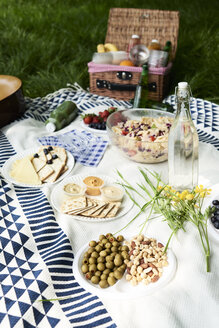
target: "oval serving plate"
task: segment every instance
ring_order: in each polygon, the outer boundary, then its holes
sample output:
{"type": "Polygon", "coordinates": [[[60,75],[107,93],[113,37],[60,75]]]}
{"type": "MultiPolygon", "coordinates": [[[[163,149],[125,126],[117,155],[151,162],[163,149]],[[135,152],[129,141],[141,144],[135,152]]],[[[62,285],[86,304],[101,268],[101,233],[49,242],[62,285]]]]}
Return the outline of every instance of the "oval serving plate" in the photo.
{"type": "Polygon", "coordinates": [[[68,170],[61,175],[55,182],[49,183],[44,183],[40,185],[29,184],[23,183],[18,182],[10,176],[10,171],[13,163],[17,160],[21,159],[26,156],[36,153],[39,149],[39,147],[34,147],[36,148],[27,149],[13,156],[6,161],[2,168],[2,173],[5,179],[6,179],[13,184],[18,185],[24,187],[32,187],[41,188],[47,185],[51,185],[61,181],[64,178],[70,173],[74,166],[75,162],[74,158],[70,152],[66,151],[67,155],[67,162],[66,164],[68,168],[68,170]]]}
{"type": "MultiPolygon", "coordinates": [[[[124,195],[122,203],[120,208],[116,216],[114,217],[103,218],[85,217],[86,216],[63,214],[61,211],[61,205],[63,201],[63,200],[67,199],[64,193],[63,189],[64,185],[69,183],[73,183],[81,185],[83,184],[83,179],[88,176],[88,174],[86,175],[74,175],[63,180],[58,184],[54,187],[51,193],[51,203],[54,208],[60,213],[67,216],[78,220],[90,222],[104,222],[113,220],[118,218],[124,215],[132,208],[133,204],[132,200],[125,194],[124,195]]],[[[105,183],[105,185],[111,185],[116,183],[115,179],[112,178],[108,176],[95,174],[95,176],[96,176],[102,179],[105,183]]],[[[98,196],[87,196],[94,199],[100,197],[98,196]]]]}
{"type": "Polygon", "coordinates": [[[125,277],[126,273],[124,275],[121,280],[118,280],[115,285],[103,289],[96,285],[90,282],[90,280],[86,279],[84,275],[81,270],[83,255],[89,247],[89,243],[79,249],[74,259],[73,264],[73,271],[75,278],[80,285],[88,291],[101,297],[113,298],[122,299],[132,299],[145,296],[150,295],[161,288],[168,284],[175,274],[177,266],[176,258],[174,254],[171,249],[167,249],[167,257],[169,265],[163,268],[163,274],[157,282],[146,285],[140,283],[136,286],[132,286],[130,282],[127,281],[125,277]]]}

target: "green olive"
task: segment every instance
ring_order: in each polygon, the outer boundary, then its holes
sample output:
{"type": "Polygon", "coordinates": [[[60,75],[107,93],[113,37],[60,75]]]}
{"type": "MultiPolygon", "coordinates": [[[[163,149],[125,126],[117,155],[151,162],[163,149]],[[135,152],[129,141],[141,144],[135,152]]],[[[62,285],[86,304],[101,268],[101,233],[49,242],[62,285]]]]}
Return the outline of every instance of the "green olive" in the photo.
{"type": "Polygon", "coordinates": [[[123,277],[123,273],[117,269],[117,270],[114,271],[114,277],[117,279],[121,279],[123,277]]]}
{"type": "Polygon", "coordinates": [[[98,258],[99,257],[99,253],[95,251],[91,253],[91,257],[98,258]]]}
{"type": "Polygon", "coordinates": [[[107,288],[109,286],[107,280],[100,280],[99,285],[101,288],[107,288]]]}
{"type": "Polygon", "coordinates": [[[100,277],[102,273],[101,271],[96,271],[95,274],[95,276],[100,277]]]}
{"type": "Polygon", "coordinates": [[[94,248],[92,247],[90,247],[87,252],[89,255],[94,251],[94,248]]]}
{"type": "Polygon", "coordinates": [[[107,233],[106,236],[107,240],[108,239],[113,236],[112,233],[107,233]]]}
{"type": "Polygon", "coordinates": [[[89,268],[87,264],[83,264],[81,268],[81,269],[84,274],[88,272],[89,270],[89,268]]]}
{"type": "Polygon", "coordinates": [[[112,247],[111,248],[111,252],[118,252],[118,247],[114,246],[112,247]]]}
{"type": "Polygon", "coordinates": [[[91,282],[95,284],[98,284],[100,280],[101,279],[97,276],[95,275],[91,277],[91,282]]]}
{"type": "Polygon", "coordinates": [[[119,253],[116,252],[112,252],[110,255],[114,257],[119,253]]]}
{"type": "Polygon", "coordinates": [[[115,266],[117,266],[117,267],[122,265],[123,263],[122,259],[117,257],[115,257],[114,262],[115,266]]]}
{"type": "Polygon", "coordinates": [[[90,264],[89,267],[89,271],[93,273],[95,273],[97,270],[97,265],[95,264],[90,264]]]}
{"type": "Polygon", "coordinates": [[[120,242],[122,242],[124,239],[125,238],[121,235],[119,235],[119,237],[118,235],[116,239],[120,242]]]}
{"type": "Polygon", "coordinates": [[[106,250],[103,250],[98,254],[102,257],[106,257],[107,255],[107,254],[106,250]]]}
{"type": "Polygon", "coordinates": [[[89,252],[85,252],[83,256],[85,258],[89,258],[90,256],[91,255],[87,253],[89,252]]]}
{"type": "Polygon", "coordinates": [[[108,240],[109,239],[105,238],[101,240],[102,244],[106,244],[108,241],[108,240]]]}
{"type": "Polygon", "coordinates": [[[106,263],[106,268],[111,269],[113,269],[114,265],[115,264],[111,261],[107,262],[106,263]]]}
{"type": "Polygon", "coordinates": [[[97,269],[100,271],[104,271],[105,269],[105,264],[103,263],[98,263],[97,265],[97,269]]]}
{"type": "Polygon", "coordinates": [[[109,275],[109,277],[114,277],[114,272],[110,272],[109,275]]]}
{"type": "Polygon", "coordinates": [[[101,241],[105,238],[105,235],[100,235],[99,238],[100,242],[101,241]]]}
{"type": "Polygon", "coordinates": [[[108,268],[104,270],[103,273],[104,274],[109,275],[110,271],[110,269],[108,268]]]}
{"type": "Polygon", "coordinates": [[[95,248],[95,250],[99,253],[102,249],[102,247],[98,244],[95,248]]]}
{"type": "Polygon", "coordinates": [[[116,278],[111,276],[109,276],[107,280],[108,284],[111,286],[113,286],[116,282],[116,278]]]}
{"type": "Polygon", "coordinates": [[[107,262],[109,261],[113,261],[114,260],[114,256],[110,255],[107,255],[109,256],[105,256],[107,257],[105,258],[107,262]]]}
{"type": "Polygon", "coordinates": [[[91,242],[90,240],[89,246],[91,247],[95,247],[97,243],[95,242],[97,241],[92,240],[91,242]]]}
{"type": "Polygon", "coordinates": [[[107,280],[108,276],[109,275],[103,274],[100,276],[101,281],[102,280],[107,280]]]}
{"type": "Polygon", "coordinates": [[[90,259],[89,257],[89,264],[95,264],[97,261],[95,257],[91,257],[90,259]]]}
{"type": "Polygon", "coordinates": [[[111,249],[110,248],[106,248],[105,250],[108,256],[109,255],[111,254],[111,249]]]}
{"type": "Polygon", "coordinates": [[[89,262],[89,258],[83,258],[82,263],[84,264],[88,264],[89,262]]]}
{"type": "Polygon", "coordinates": [[[127,251],[122,251],[121,256],[122,254],[123,259],[129,259],[129,255],[127,251]]]}
{"type": "Polygon", "coordinates": [[[92,278],[93,274],[91,272],[87,272],[85,275],[86,279],[90,280],[92,278]]]}
{"type": "Polygon", "coordinates": [[[109,240],[111,243],[115,241],[115,239],[112,235],[109,239],[109,240]]]}
{"type": "Polygon", "coordinates": [[[122,246],[121,250],[124,251],[129,252],[129,247],[127,245],[123,245],[125,246],[122,246]]]}
{"type": "Polygon", "coordinates": [[[119,243],[117,241],[113,241],[112,244],[114,246],[119,246],[119,243]]]}
{"type": "Polygon", "coordinates": [[[104,263],[105,262],[105,258],[101,256],[100,255],[97,259],[97,263],[104,263]]]}
{"type": "Polygon", "coordinates": [[[108,241],[105,245],[105,248],[111,248],[112,244],[109,242],[108,241]]]}

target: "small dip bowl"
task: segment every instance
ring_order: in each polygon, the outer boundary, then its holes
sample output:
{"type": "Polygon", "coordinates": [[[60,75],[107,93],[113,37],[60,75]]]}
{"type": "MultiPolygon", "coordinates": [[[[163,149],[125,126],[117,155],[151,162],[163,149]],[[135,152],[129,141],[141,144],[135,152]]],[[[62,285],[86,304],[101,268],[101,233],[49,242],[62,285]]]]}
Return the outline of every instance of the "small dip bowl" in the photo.
{"type": "Polygon", "coordinates": [[[86,188],[86,194],[89,195],[93,196],[97,196],[101,194],[101,189],[104,185],[104,181],[100,178],[95,176],[88,176],[82,180],[86,188]]]}
{"type": "Polygon", "coordinates": [[[121,188],[115,185],[108,185],[101,188],[101,195],[103,200],[105,201],[114,202],[118,201],[122,201],[124,194],[124,190],[121,188]]]}
{"type": "Polygon", "coordinates": [[[63,189],[64,193],[69,196],[77,198],[75,197],[78,197],[83,196],[85,193],[86,188],[85,187],[78,184],[73,183],[69,183],[65,185],[64,184],[63,189]]]}

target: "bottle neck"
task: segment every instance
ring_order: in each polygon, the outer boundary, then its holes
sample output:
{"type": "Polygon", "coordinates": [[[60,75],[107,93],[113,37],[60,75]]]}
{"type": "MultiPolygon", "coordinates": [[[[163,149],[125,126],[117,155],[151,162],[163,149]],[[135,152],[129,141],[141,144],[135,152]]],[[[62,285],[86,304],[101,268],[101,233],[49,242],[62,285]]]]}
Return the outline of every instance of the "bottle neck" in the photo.
{"type": "Polygon", "coordinates": [[[190,105],[188,100],[186,99],[181,99],[177,101],[177,105],[176,118],[179,117],[183,117],[189,120],[193,119],[191,118],[190,105]]]}

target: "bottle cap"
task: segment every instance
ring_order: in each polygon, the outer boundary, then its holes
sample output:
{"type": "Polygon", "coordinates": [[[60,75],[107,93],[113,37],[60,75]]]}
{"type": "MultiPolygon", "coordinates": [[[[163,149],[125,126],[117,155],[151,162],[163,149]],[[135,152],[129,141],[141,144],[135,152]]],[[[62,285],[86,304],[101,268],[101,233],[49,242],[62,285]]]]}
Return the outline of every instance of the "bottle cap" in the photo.
{"type": "Polygon", "coordinates": [[[183,89],[187,89],[188,85],[188,83],[186,82],[179,82],[178,84],[178,88],[183,89]]]}
{"type": "Polygon", "coordinates": [[[50,131],[50,133],[55,131],[56,129],[56,127],[54,123],[50,122],[46,124],[46,128],[49,133],[50,131]]]}
{"type": "Polygon", "coordinates": [[[138,38],[139,40],[140,36],[139,35],[133,34],[132,36],[133,40],[134,38],[138,38]]]}

